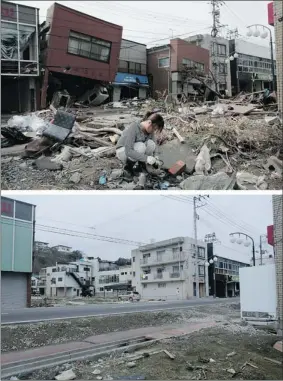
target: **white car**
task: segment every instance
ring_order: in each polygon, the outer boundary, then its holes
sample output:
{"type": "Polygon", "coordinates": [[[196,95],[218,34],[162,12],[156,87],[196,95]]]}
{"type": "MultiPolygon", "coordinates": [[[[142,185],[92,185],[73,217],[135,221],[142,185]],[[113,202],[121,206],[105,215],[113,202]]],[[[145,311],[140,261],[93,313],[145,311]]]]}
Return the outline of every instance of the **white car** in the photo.
{"type": "Polygon", "coordinates": [[[134,291],[135,292],[130,292],[126,294],[122,295],[119,295],[118,300],[121,301],[128,301],[132,302],[136,301],[136,302],[140,301],[141,297],[139,293],[134,291]]]}

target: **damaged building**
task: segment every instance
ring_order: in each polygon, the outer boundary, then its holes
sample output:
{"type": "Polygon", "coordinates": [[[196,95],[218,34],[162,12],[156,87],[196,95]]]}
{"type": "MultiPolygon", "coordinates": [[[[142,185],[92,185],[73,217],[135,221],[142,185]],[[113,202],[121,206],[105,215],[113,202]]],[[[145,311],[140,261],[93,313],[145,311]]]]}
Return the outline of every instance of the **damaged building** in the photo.
{"type": "Polygon", "coordinates": [[[98,105],[109,98],[108,85],[114,81],[117,69],[122,37],[122,27],[96,18],[54,2],[47,12],[46,22],[41,27],[41,55],[43,75],[41,93],[41,107],[46,108],[52,101],[55,93],[57,106],[65,106],[74,100],[86,105],[98,105]]]}
{"type": "Polygon", "coordinates": [[[126,99],[132,99],[137,97],[144,100],[147,96],[149,85],[147,74],[147,50],[146,45],[123,39],[121,45],[118,69],[115,80],[112,84],[112,88],[113,92],[112,95],[114,102],[126,99]]]}
{"type": "Polygon", "coordinates": [[[38,38],[39,10],[35,8],[9,2],[1,1],[1,88],[2,92],[1,105],[2,114],[9,114],[13,112],[21,113],[27,111],[35,111],[39,104],[39,57],[38,38]]]}
{"type": "Polygon", "coordinates": [[[197,89],[201,84],[199,80],[195,78],[191,78],[185,75],[186,69],[192,69],[199,73],[199,76],[205,78],[209,72],[209,51],[203,48],[190,43],[181,39],[177,38],[170,40],[170,43],[165,45],[148,49],[148,73],[151,80],[152,96],[155,97],[157,92],[162,92],[166,91],[176,97],[181,97],[183,93],[187,97],[193,96],[198,94],[197,89]]]}

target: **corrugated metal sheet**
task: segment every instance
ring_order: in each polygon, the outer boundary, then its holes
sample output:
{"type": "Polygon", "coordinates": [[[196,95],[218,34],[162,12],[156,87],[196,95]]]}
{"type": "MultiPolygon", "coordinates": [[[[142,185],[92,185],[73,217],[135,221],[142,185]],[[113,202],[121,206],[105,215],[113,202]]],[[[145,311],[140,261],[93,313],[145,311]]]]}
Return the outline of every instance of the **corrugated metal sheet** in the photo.
{"type": "Polygon", "coordinates": [[[27,307],[27,274],[25,273],[1,272],[1,309],[3,310],[24,308],[27,307]]]}

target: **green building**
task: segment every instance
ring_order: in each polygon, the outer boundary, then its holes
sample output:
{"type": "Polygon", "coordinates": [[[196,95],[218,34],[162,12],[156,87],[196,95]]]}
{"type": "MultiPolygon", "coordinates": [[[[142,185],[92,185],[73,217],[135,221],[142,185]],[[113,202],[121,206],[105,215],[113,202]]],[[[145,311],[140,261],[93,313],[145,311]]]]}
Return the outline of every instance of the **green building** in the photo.
{"type": "Polygon", "coordinates": [[[1,197],[1,306],[2,310],[30,307],[31,297],[31,282],[33,259],[34,233],[35,229],[35,206],[27,203],[4,197],[1,197]]]}

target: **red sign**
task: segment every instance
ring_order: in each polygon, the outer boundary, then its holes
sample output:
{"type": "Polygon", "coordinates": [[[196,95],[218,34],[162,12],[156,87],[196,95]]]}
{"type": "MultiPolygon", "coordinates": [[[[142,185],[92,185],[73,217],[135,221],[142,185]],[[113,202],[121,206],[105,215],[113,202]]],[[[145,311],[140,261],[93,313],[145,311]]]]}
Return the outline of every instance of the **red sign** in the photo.
{"type": "Polygon", "coordinates": [[[273,2],[269,3],[268,2],[267,8],[268,6],[268,24],[272,26],[274,26],[274,9],[273,2]]]}
{"type": "Polygon", "coordinates": [[[15,19],[16,19],[16,14],[15,9],[10,7],[4,6],[2,4],[1,9],[1,14],[4,19],[8,18],[15,19]]]}
{"type": "Polygon", "coordinates": [[[274,225],[269,225],[271,226],[267,226],[267,241],[269,245],[274,246],[274,225]]]}
{"type": "Polygon", "coordinates": [[[1,201],[1,215],[9,217],[13,217],[13,212],[14,202],[9,200],[3,199],[1,201]]]}

